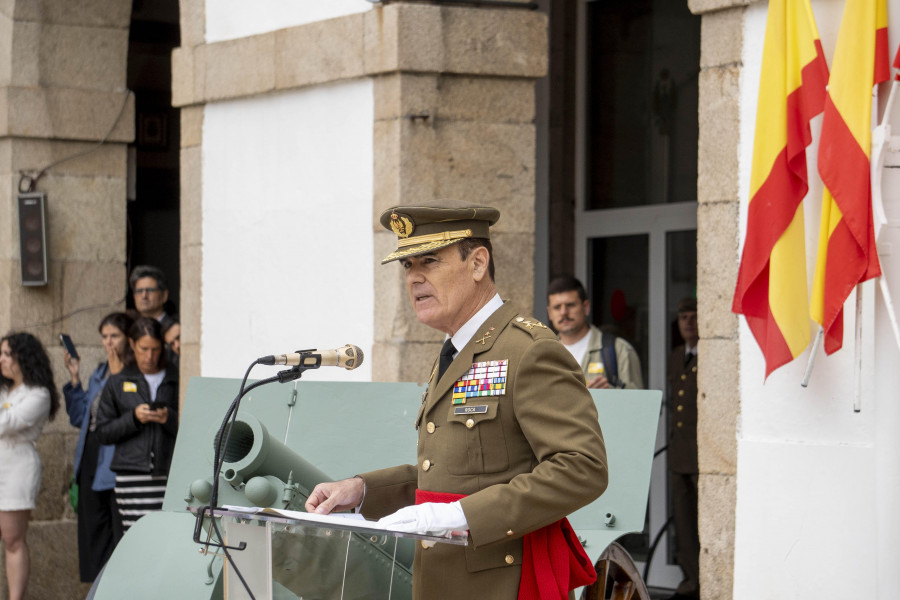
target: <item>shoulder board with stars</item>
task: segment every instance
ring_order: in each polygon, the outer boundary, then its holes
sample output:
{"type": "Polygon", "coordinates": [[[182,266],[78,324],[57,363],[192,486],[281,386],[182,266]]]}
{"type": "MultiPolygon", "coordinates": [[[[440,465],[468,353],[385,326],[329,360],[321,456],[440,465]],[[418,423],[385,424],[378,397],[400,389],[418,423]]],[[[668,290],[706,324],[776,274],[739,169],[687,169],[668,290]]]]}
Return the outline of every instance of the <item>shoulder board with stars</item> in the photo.
{"type": "Polygon", "coordinates": [[[544,329],[545,330],[549,330],[549,328],[541,322],[536,319],[518,316],[513,321],[514,324],[523,329],[531,331],[544,329]]]}
{"type": "Polygon", "coordinates": [[[520,316],[516,316],[512,321],[513,324],[520,329],[530,333],[534,339],[553,338],[555,340],[556,336],[551,329],[541,322],[534,318],[529,318],[520,316]]]}

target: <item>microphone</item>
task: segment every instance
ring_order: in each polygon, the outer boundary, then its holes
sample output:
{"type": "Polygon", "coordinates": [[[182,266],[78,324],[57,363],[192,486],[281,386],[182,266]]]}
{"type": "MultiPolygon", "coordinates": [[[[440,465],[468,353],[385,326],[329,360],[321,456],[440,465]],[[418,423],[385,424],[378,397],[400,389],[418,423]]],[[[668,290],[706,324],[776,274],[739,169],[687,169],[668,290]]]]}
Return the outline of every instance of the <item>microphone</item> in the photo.
{"type": "Polygon", "coordinates": [[[300,366],[310,369],[318,368],[324,366],[336,366],[351,370],[357,368],[362,364],[364,357],[362,350],[358,346],[347,344],[337,349],[331,350],[305,350],[287,354],[271,355],[260,358],[258,362],[264,365],[277,365],[300,366]]]}

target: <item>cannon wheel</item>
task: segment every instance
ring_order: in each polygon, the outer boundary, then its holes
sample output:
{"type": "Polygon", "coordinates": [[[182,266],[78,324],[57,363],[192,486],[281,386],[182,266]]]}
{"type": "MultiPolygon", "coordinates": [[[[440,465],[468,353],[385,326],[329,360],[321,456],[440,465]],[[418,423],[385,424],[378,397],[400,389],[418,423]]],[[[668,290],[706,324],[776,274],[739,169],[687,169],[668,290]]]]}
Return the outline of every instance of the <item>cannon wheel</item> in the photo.
{"type": "Polygon", "coordinates": [[[639,571],[633,561],[629,553],[618,543],[612,542],[602,553],[595,564],[597,579],[594,583],[583,590],[582,600],[605,600],[607,596],[607,589],[610,582],[612,586],[608,598],[612,600],[650,600],[649,593],[639,571]]]}

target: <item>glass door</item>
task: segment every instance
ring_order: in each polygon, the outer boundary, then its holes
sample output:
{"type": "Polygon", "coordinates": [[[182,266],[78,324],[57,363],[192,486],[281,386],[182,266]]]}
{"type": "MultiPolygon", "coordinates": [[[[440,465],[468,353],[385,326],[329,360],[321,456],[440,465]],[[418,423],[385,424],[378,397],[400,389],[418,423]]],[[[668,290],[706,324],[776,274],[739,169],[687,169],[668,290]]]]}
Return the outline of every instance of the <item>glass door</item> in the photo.
{"type": "MultiPolygon", "coordinates": [[[[577,129],[576,146],[575,273],[588,289],[593,323],[630,341],[640,357],[646,388],[667,390],[666,361],[673,347],[681,343],[677,328],[676,308],[680,298],[696,296],[697,161],[700,18],[691,14],[685,0],[583,0],[579,3],[578,26],[577,129]]],[[[622,540],[641,569],[645,569],[647,586],[674,589],[683,577],[674,559],[665,449],[667,438],[667,397],[660,418],[645,532],[622,540]]]]}

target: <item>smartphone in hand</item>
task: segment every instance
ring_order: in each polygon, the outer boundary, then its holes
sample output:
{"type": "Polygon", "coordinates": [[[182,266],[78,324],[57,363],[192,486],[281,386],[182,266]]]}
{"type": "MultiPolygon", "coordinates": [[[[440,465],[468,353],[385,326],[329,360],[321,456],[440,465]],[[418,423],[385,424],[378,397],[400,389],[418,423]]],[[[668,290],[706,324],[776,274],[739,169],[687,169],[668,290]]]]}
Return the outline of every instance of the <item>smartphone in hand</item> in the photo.
{"type": "Polygon", "coordinates": [[[74,359],[80,359],[76,349],[69,335],[60,332],[59,337],[61,345],[65,348],[66,352],[74,359]]]}
{"type": "Polygon", "coordinates": [[[148,403],[149,410],[153,410],[153,411],[161,409],[166,407],[166,404],[164,402],[156,401],[148,403]]]}

